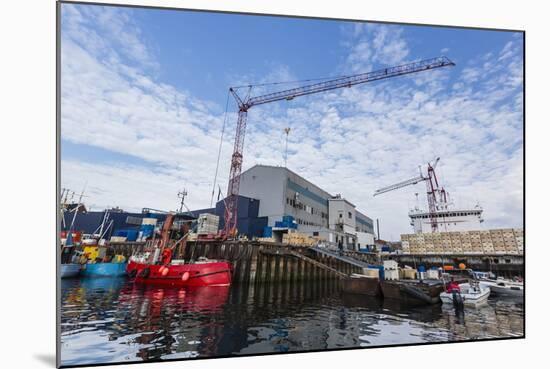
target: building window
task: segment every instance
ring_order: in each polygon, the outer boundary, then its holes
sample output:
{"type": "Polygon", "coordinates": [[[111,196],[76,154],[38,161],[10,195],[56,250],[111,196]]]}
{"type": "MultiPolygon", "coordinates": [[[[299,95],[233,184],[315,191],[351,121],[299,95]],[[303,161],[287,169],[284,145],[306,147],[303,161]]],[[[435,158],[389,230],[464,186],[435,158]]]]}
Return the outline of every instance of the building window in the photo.
{"type": "Polygon", "coordinates": [[[313,232],[313,236],[319,236],[319,232],[313,232]]]}
{"type": "Polygon", "coordinates": [[[352,217],[352,213],[350,212],[348,212],[348,218],[351,219],[352,217]]]}
{"type": "Polygon", "coordinates": [[[339,217],[340,218],[342,218],[342,214],[340,212],[339,217]]]}

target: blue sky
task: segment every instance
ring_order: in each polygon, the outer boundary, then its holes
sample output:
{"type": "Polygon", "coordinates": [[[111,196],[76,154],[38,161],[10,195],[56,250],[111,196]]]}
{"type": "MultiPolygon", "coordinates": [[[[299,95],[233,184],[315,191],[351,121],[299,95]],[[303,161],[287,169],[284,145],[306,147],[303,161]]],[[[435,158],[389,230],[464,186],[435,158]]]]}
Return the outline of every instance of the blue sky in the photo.
{"type": "MultiPolygon", "coordinates": [[[[382,219],[386,233],[382,237],[395,239],[409,230],[407,211],[414,203],[414,192],[425,192],[421,185],[375,198],[371,196],[375,189],[415,175],[417,166],[441,155],[440,174],[458,206],[472,206],[478,201],[485,209],[486,227],[522,227],[522,142],[522,56],[522,34],[506,32],[226,14],[62,4],[62,185],[78,191],[88,182],[88,204],[97,210],[111,205],[133,210],[145,207],[176,209],[178,189],[188,187],[190,207],[208,207],[229,85],[289,81],[357,73],[444,54],[457,63],[456,67],[367,85],[255,108],[249,115],[244,169],[256,163],[282,165],[283,127],[291,127],[288,167],[333,193],[341,193],[371,217],[382,219]]],[[[232,101],[221,157],[219,183],[226,188],[235,122],[235,107],[232,101]]],[[[269,91],[269,87],[253,88],[253,94],[269,91]]]]}

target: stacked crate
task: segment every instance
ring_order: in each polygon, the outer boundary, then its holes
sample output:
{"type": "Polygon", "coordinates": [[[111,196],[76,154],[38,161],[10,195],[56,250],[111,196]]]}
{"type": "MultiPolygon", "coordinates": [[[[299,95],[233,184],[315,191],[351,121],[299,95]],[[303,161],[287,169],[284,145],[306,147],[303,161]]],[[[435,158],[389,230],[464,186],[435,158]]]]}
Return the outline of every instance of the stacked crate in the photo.
{"type": "Polygon", "coordinates": [[[274,243],[275,241],[275,239],[271,237],[261,237],[257,238],[258,243],[259,242],[263,242],[274,243]]]}
{"type": "Polygon", "coordinates": [[[426,251],[425,247],[424,234],[422,234],[418,233],[420,234],[415,234],[412,239],[414,240],[416,246],[415,249],[415,253],[420,254],[424,254],[426,251]]]}
{"type": "Polygon", "coordinates": [[[479,231],[470,231],[468,232],[473,254],[483,254],[484,252],[481,239],[481,235],[479,231]]]}
{"type": "Polygon", "coordinates": [[[410,235],[406,234],[402,235],[401,236],[401,240],[402,252],[406,254],[410,253],[410,242],[409,244],[410,235]]]}
{"type": "Polygon", "coordinates": [[[403,249],[403,253],[416,254],[463,254],[467,255],[496,254],[522,255],[524,247],[523,229],[500,229],[480,231],[445,232],[435,233],[425,233],[401,235],[403,249]]]}
{"type": "Polygon", "coordinates": [[[505,254],[506,250],[504,245],[504,241],[502,233],[502,230],[498,229],[499,230],[490,230],[490,234],[495,254],[505,254]]]}
{"type": "Polygon", "coordinates": [[[460,232],[461,248],[463,254],[468,255],[473,254],[473,250],[471,241],[470,236],[468,232],[460,232]]]}
{"type": "Polygon", "coordinates": [[[434,254],[435,252],[435,246],[436,238],[434,233],[430,233],[432,234],[426,234],[425,238],[424,236],[425,248],[425,253],[428,254],[434,254]]]}
{"type": "Polygon", "coordinates": [[[429,254],[436,254],[437,252],[436,250],[440,241],[439,233],[431,233],[427,238],[425,242],[426,242],[426,253],[429,254]]]}
{"type": "Polygon", "coordinates": [[[518,250],[518,254],[519,254],[523,255],[524,251],[524,230],[521,228],[517,228],[513,230],[513,232],[515,237],[516,243],[518,250]]]}
{"type": "Polygon", "coordinates": [[[462,253],[461,240],[460,232],[448,232],[451,240],[451,248],[450,253],[455,254],[460,254],[462,253]]]}
{"type": "Polygon", "coordinates": [[[508,254],[516,255],[519,253],[518,250],[515,234],[513,229],[502,229],[502,234],[505,251],[508,254]]]}
{"type": "Polygon", "coordinates": [[[289,244],[295,246],[302,246],[307,247],[314,246],[319,240],[316,238],[297,232],[287,233],[283,234],[282,241],[283,244],[289,244]]]}
{"type": "Polygon", "coordinates": [[[451,237],[449,233],[445,232],[446,233],[441,233],[440,238],[441,242],[439,252],[438,251],[439,254],[452,253],[452,246],[451,237]]]}
{"type": "Polygon", "coordinates": [[[204,213],[199,215],[198,221],[197,234],[202,235],[215,234],[218,232],[219,224],[219,216],[212,214],[204,213]]]}
{"type": "Polygon", "coordinates": [[[480,231],[480,237],[482,245],[483,253],[486,254],[494,254],[495,250],[494,249],[490,231],[480,231]]]}

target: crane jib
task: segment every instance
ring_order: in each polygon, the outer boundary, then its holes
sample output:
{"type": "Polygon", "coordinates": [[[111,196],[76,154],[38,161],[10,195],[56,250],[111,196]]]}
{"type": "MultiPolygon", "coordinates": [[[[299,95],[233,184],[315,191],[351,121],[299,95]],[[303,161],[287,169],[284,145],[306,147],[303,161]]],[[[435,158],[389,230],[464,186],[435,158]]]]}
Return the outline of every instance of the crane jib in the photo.
{"type": "Polygon", "coordinates": [[[258,96],[248,98],[244,103],[239,97],[240,102],[249,108],[253,106],[283,100],[291,100],[296,97],[313,94],[325,91],[346,87],[352,87],[352,86],[369,82],[413,73],[455,65],[456,64],[446,57],[439,57],[387,68],[371,72],[337,78],[332,80],[317,83],[258,96]]]}

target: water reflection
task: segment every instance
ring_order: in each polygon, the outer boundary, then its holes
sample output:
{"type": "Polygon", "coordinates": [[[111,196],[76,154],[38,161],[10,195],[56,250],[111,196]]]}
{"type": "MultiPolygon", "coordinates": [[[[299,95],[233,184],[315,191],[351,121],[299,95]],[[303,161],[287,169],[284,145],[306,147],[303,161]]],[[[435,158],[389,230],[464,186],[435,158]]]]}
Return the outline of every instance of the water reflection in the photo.
{"type": "Polygon", "coordinates": [[[341,295],[336,282],[325,281],[318,283],[290,283],[273,285],[188,288],[174,288],[137,285],[124,279],[98,278],[99,279],[62,280],[62,364],[70,365],[109,362],[150,360],[275,352],[280,352],[424,342],[432,342],[523,335],[523,303],[516,300],[491,300],[487,306],[475,309],[465,309],[463,314],[455,312],[452,307],[441,305],[421,307],[406,306],[391,300],[383,300],[351,295],[341,295]]]}

